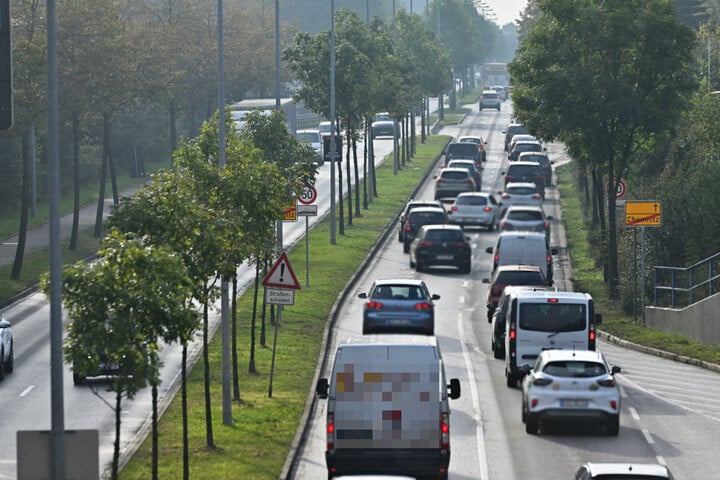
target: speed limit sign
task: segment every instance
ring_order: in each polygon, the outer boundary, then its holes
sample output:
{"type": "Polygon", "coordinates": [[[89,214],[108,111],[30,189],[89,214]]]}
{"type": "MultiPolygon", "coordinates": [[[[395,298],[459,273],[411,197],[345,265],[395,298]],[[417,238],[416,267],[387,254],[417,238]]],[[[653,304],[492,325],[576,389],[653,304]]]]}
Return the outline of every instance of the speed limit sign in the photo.
{"type": "Polygon", "coordinates": [[[305,184],[298,198],[298,202],[302,204],[313,204],[317,199],[317,191],[315,187],[305,184]]]}

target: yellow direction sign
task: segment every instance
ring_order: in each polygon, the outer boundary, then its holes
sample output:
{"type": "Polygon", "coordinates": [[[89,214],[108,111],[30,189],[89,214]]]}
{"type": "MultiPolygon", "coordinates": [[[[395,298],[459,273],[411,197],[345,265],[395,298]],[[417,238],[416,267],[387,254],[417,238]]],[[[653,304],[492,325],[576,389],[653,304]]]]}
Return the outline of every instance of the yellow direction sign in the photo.
{"type": "Polygon", "coordinates": [[[294,204],[283,207],[283,221],[291,221],[293,222],[297,221],[297,207],[296,203],[292,203],[294,204]]]}
{"type": "Polygon", "coordinates": [[[658,227],[662,225],[661,215],[661,201],[635,201],[627,200],[625,204],[625,222],[627,227],[648,226],[658,227]]]}

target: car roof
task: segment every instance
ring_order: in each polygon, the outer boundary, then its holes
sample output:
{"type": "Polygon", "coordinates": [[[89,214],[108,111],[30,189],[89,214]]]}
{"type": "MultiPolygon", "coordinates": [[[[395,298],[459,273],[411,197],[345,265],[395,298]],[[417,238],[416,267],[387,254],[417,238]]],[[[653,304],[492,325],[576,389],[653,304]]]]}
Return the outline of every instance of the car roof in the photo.
{"type": "Polygon", "coordinates": [[[541,356],[545,358],[542,360],[546,363],[558,361],[587,361],[604,362],[605,360],[603,355],[600,351],[582,350],[558,349],[549,349],[541,351],[541,356]]]}
{"type": "Polygon", "coordinates": [[[471,140],[482,141],[482,137],[478,136],[463,136],[459,137],[458,141],[453,143],[468,143],[465,141],[471,140]]]}
{"type": "Polygon", "coordinates": [[[509,168],[513,166],[532,166],[539,167],[539,163],[534,161],[521,161],[517,160],[519,161],[514,161],[509,164],[508,167],[509,168]]]}
{"type": "MultiPolygon", "coordinates": [[[[469,175],[469,173],[467,169],[459,167],[445,167],[441,169],[440,174],[447,171],[459,172],[463,172],[468,175],[469,175]]],[[[537,162],[533,164],[537,165],[537,162]]]]}
{"type": "Polygon", "coordinates": [[[544,239],[546,238],[546,234],[542,232],[524,231],[503,231],[498,235],[498,239],[502,238],[515,237],[540,237],[544,239]]]}
{"type": "Polygon", "coordinates": [[[496,272],[513,271],[536,271],[542,274],[542,270],[537,266],[533,265],[521,264],[515,265],[501,265],[496,268],[496,272]]]}
{"type": "Polygon", "coordinates": [[[480,192],[477,191],[473,192],[462,192],[457,195],[456,198],[462,196],[464,197],[469,196],[476,196],[488,198],[488,197],[493,196],[491,193],[487,192],[480,192]]]}
{"type": "Polygon", "coordinates": [[[531,188],[536,189],[536,184],[532,182],[508,182],[505,186],[505,190],[506,190],[513,187],[518,188],[522,187],[523,188],[531,188]]]}
{"type": "Polygon", "coordinates": [[[549,158],[548,153],[545,151],[527,151],[523,152],[520,152],[519,155],[518,160],[523,157],[539,156],[547,158],[549,158]]]}
{"type": "Polygon", "coordinates": [[[386,279],[376,279],[373,283],[378,286],[383,285],[397,285],[401,284],[404,285],[409,285],[420,286],[424,285],[424,281],[420,279],[406,278],[390,278],[386,279]]]}
{"type": "Polygon", "coordinates": [[[671,478],[669,475],[669,469],[665,466],[660,464],[638,463],[617,463],[611,462],[607,463],[595,462],[585,463],[584,467],[593,475],[599,475],[622,474],[628,476],[636,475],[640,476],[645,475],[653,475],[661,477],[671,478]]]}
{"type": "Polygon", "coordinates": [[[470,164],[475,167],[475,163],[473,160],[469,159],[452,159],[448,162],[449,168],[454,168],[450,165],[459,164],[470,164]]]}

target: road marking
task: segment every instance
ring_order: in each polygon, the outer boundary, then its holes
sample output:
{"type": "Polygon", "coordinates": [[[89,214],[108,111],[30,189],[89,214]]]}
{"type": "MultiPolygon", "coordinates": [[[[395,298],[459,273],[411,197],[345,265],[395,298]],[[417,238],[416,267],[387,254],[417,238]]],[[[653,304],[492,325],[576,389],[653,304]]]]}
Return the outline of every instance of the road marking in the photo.
{"type": "Polygon", "coordinates": [[[667,465],[664,459],[661,455],[656,455],[656,459],[658,463],[662,465],[667,466],[667,465]]]}
{"type": "Polygon", "coordinates": [[[648,430],[645,429],[641,430],[641,431],[646,440],[648,444],[652,445],[655,443],[651,435],[648,430]]]}
{"type": "Polygon", "coordinates": [[[639,415],[634,407],[629,407],[628,409],[632,416],[634,420],[638,421],[640,420],[640,416],[639,415]]]}
{"type": "Polygon", "coordinates": [[[460,296],[458,300],[460,304],[465,303],[465,298],[464,296],[460,296]]]}
{"type": "Polygon", "coordinates": [[[484,439],[484,435],[482,429],[482,416],[479,407],[479,395],[470,357],[466,343],[466,337],[463,325],[463,315],[461,311],[458,315],[458,324],[459,338],[468,375],[473,407],[473,414],[476,424],[477,454],[480,472],[479,480],[488,479],[488,465],[484,439]]]}
{"type": "Polygon", "coordinates": [[[26,396],[34,387],[34,385],[30,385],[21,392],[19,396],[22,397],[26,396]]]}

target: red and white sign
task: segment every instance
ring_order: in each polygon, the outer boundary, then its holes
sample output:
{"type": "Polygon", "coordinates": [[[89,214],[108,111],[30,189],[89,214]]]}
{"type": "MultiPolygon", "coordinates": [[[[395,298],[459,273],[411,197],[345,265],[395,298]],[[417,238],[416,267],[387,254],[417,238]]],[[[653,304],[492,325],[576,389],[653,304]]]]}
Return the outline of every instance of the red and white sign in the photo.
{"type": "Polygon", "coordinates": [[[291,266],[287,256],[284,252],[278,259],[264,278],[262,284],[265,287],[269,287],[289,289],[299,290],[301,288],[296,276],[291,266]]]}
{"type": "Polygon", "coordinates": [[[619,199],[623,198],[627,190],[626,183],[621,179],[617,178],[612,182],[607,182],[606,186],[606,190],[609,194],[612,188],[614,188],[615,181],[617,181],[617,188],[615,192],[615,199],[619,199]]]}
{"type": "Polygon", "coordinates": [[[298,198],[298,202],[306,205],[314,203],[317,199],[318,194],[316,188],[312,186],[305,184],[298,198]]]}

